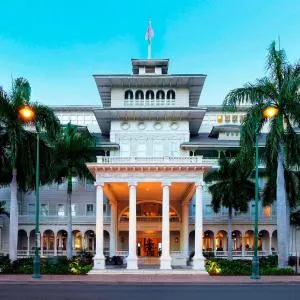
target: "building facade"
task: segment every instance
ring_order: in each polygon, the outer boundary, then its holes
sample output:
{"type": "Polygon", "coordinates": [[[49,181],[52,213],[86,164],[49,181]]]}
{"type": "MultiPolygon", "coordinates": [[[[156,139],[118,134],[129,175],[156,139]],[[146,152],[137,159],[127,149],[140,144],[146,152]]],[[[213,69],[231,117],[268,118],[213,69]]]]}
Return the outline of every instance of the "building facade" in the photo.
{"type": "MultiPolygon", "coordinates": [[[[188,256],[194,251],[193,269],[204,270],[203,251],[222,257],[227,255],[227,225],[228,211],[223,207],[219,213],[213,212],[207,185],[203,181],[203,175],[211,169],[217,167],[221,151],[233,156],[238,151],[240,128],[246,113],[246,107],[240,107],[236,113],[224,113],[221,106],[203,106],[199,100],[206,76],[202,74],[168,74],[168,59],[152,60],[140,60],[132,59],[132,75],[93,75],[103,104],[98,106],[59,106],[53,108],[62,124],[69,123],[86,126],[97,140],[97,162],[87,164],[96,182],[80,181],[73,177],[74,189],[72,200],[73,232],[73,254],[83,250],[94,252],[94,270],[105,268],[105,256],[122,256],[126,258],[128,269],[136,269],[145,264],[158,264],[162,270],[178,265],[186,265],[188,256]]],[[[40,205],[41,256],[65,255],[67,232],[67,183],[42,186],[40,190],[40,205]]],[[[19,216],[18,256],[29,256],[34,254],[35,194],[18,192],[19,216]]],[[[252,257],[254,241],[253,236],[254,203],[250,202],[247,214],[235,213],[233,221],[233,256],[238,257],[252,257]]],[[[259,255],[275,254],[277,249],[276,205],[264,207],[259,205],[259,255]]],[[[0,252],[4,253],[8,251],[9,222],[7,216],[0,216],[0,252]]],[[[0,190],[0,198],[9,208],[10,190],[5,187],[0,190]]],[[[260,147],[264,146],[266,127],[261,134],[260,147]]],[[[292,237],[289,251],[293,252],[296,247],[292,237]]],[[[263,178],[259,183],[263,187],[263,178]]]]}

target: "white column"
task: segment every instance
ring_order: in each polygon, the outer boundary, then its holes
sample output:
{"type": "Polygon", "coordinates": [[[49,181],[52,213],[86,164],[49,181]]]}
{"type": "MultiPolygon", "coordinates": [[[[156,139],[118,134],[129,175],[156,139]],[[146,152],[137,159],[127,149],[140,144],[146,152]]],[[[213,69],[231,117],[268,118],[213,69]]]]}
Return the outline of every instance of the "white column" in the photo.
{"type": "Polygon", "coordinates": [[[54,256],[57,256],[57,235],[54,231],[54,256]]]}
{"type": "Polygon", "coordinates": [[[112,202],[111,205],[111,219],[110,242],[110,257],[114,256],[116,252],[116,238],[117,220],[117,204],[114,202],[112,202]]]}
{"type": "MultiPolygon", "coordinates": [[[[27,256],[31,255],[30,254],[30,233],[31,232],[27,233],[27,256]]],[[[0,237],[1,239],[1,235],[0,237]]]]}
{"type": "Polygon", "coordinates": [[[272,255],[272,234],[273,233],[269,232],[269,255],[272,255]]]}
{"type": "Polygon", "coordinates": [[[103,189],[104,185],[102,184],[97,184],[96,189],[96,253],[94,257],[94,266],[93,270],[100,270],[105,269],[105,258],[103,252],[103,226],[104,228],[103,221],[103,202],[104,194],[103,189]]]}
{"type": "Polygon", "coordinates": [[[129,253],[127,259],[127,269],[138,269],[137,263],[136,246],[136,189],[137,183],[128,183],[129,185],[129,253]]]}
{"type": "Polygon", "coordinates": [[[203,188],[202,184],[198,183],[195,184],[196,188],[196,192],[195,205],[196,203],[195,212],[195,253],[193,261],[193,269],[203,271],[205,271],[205,260],[202,253],[203,249],[203,237],[202,239],[203,231],[203,217],[202,198],[202,194],[203,188]]]}
{"type": "Polygon", "coordinates": [[[162,253],[160,261],[160,269],[171,269],[170,245],[170,231],[169,218],[170,220],[169,213],[169,207],[170,183],[162,183],[162,190],[163,188],[162,197],[162,208],[163,212],[162,221],[162,253]]]}
{"type": "Polygon", "coordinates": [[[40,231],[40,247],[41,251],[40,249],[40,255],[43,256],[44,248],[43,250],[44,246],[44,233],[40,231]]]}
{"type": "Polygon", "coordinates": [[[245,233],[242,233],[242,256],[245,256],[245,233]]]}
{"type": "Polygon", "coordinates": [[[182,205],[182,219],[181,238],[181,250],[184,254],[186,256],[190,255],[189,254],[189,203],[184,202],[182,205]]]}

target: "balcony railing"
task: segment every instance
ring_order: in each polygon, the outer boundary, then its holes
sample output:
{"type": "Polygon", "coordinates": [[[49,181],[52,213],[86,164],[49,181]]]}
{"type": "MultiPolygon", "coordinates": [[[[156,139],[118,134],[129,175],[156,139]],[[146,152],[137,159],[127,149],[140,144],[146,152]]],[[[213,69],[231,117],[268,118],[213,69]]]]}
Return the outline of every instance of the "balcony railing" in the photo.
{"type": "Polygon", "coordinates": [[[169,164],[186,164],[203,163],[203,161],[202,156],[198,156],[176,157],[171,156],[159,157],[123,157],[115,156],[117,157],[109,156],[97,156],[97,163],[104,164],[156,164],[160,164],[164,163],[169,164]]]}
{"type": "MultiPolygon", "coordinates": [[[[55,215],[46,215],[48,216],[42,215],[40,217],[40,224],[50,223],[65,224],[67,223],[68,217],[67,215],[62,216],[58,216],[57,214],[55,215]]],[[[72,216],[72,223],[75,224],[95,224],[96,222],[96,216],[94,215],[74,215],[76,216],[72,216]]],[[[29,214],[27,215],[19,215],[19,224],[28,224],[35,223],[35,215],[33,214],[29,214]]],[[[110,224],[111,217],[109,216],[104,216],[104,224],[110,224]]]]}
{"type": "MultiPolygon", "coordinates": [[[[204,213],[203,218],[204,222],[214,221],[215,222],[223,222],[228,220],[228,214],[221,214],[223,213],[215,214],[210,214],[208,215],[204,213]]],[[[238,221],[242,222],[242,221],[246,222],[250,222],[254,221],[254,216],[253,216],[249,213],[245,214],[244,214],[233,216],[233,221],[238,221]]],[[[268,217],[260,213],[259,218],[259,222],[264,222],[269,223],[276,222],[276,216],[272,215],[268,216],[268,217]]],[[[189,224],[195,224],[195,216],[189,216],[189,224]]]]}
{"type": "MultiPolygon", "coordinates": [[[[151,223],[162,222],[162,216],[136,216],[137,222],[142,222],[151,223]]],[[[125,216],[121,216],[120,221],[120,223],[128,223],[129,221],[129,217],[125,216]]],[[[171,216],[169,220],[173,223],[178,222],[180,221],[178,216],[171,216]]]]}

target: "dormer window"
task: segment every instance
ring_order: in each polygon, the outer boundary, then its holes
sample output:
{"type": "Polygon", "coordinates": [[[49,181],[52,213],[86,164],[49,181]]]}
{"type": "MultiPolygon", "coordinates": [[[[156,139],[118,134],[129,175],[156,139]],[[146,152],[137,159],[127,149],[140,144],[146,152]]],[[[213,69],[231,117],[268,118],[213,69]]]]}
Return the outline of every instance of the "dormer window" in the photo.
{"type": "Polygon", "coordinates": [[[125,93],[125,98],[126,100],[131,99],[133,99],[133,95],[134,97],[133,92],[132,90],[126,90],[125,93]]]}
{"type": "Polygon", "coordinates": [[[147,74],[151,74],[155,73],[155,66],[145,66],[145,73],[147,74]]]}

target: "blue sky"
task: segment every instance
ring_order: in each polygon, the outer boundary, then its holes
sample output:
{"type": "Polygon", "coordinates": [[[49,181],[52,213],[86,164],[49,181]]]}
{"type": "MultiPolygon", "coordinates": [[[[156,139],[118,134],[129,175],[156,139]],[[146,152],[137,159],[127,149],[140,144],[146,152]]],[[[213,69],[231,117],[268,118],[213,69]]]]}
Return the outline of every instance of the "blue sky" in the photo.
{"type": "Polygon", "coordinates": [[[151,18],[155,35],[153,42],[153,58],[170,58],[170,73],[207,73],[207,78],[199,104],[221,104],[227,91],[264,75],[266,51],[269,44],[280,35],[281,45],[286,51],[290,61],[294,62],[300,58],[300,0],[183,0],[150,0],[146,1],[122,0],[102,1],[34,0],[1,1],[0,36],[0,84],[8,91],[11,85],[11,79],[20,76],[27,78],[32,85],[32,100],[54,105],[67,104],[100,104],[99,98],[92,74],[113,73],[131,73],[130,58],[147,58],[147,45],[144,37],[149,17],[151,18]]]}

